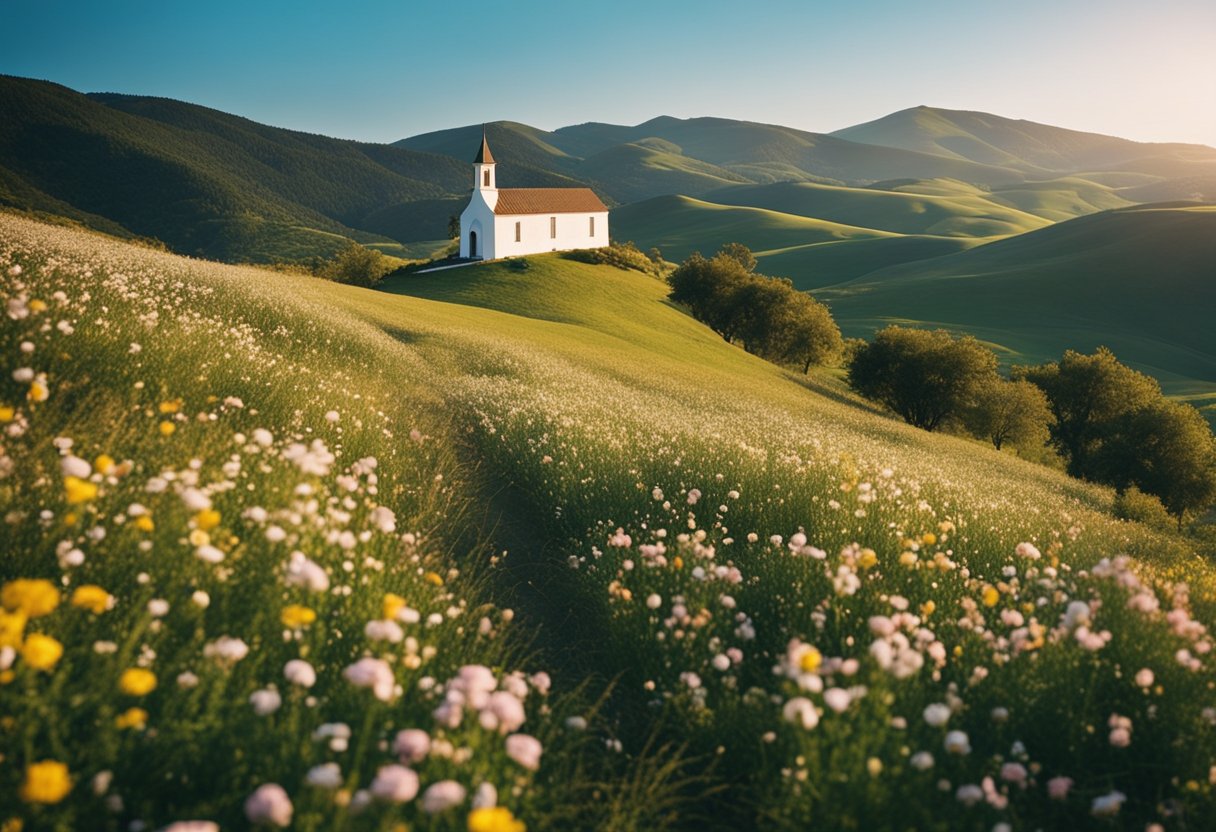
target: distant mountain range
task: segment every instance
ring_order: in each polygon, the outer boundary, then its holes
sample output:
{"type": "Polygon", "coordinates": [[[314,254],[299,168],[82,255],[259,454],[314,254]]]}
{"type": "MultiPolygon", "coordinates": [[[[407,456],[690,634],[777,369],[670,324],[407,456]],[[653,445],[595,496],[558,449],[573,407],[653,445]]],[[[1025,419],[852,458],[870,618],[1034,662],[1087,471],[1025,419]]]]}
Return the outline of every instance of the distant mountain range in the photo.
{"type": "MultiPolygon", "coordinates": [[[[504,186],[590,185],[612,206],[677,195],[759,211],[839,223],[882,232],[927,236],[929,245],[885,244],[898,263],[903,255],[959,248],[963,241],[1025,231],[1039,223],[1147,201],[1216,198],[1216,149],[1195,145],[1139,143],[987,115],[920,107],[828,135],[728,119],[660,117],[635,126],[590,123],[546,131],[507,121],[486,125],[504,186]]],[[[350,239],[408,256],[414,244],[445,238],[448,217],[462,208],[470,186],[468,162],[480,137],[480,124],[424,134],[387,145],[341,140],[277,128],[172,99],[110,94],[84,94],[47,82],[0,75],[0,205],[65,217],[111,234],[156,238],[179,252],[235,261],[293,260],[329,252],[350,239]]],[[[620,227],[649,245],[668,242],[663,221],[636,231],[631,216],[650,216],[660,204],[621,210],[620,227]]],[[[773,216],[742,212],[734,235],[744,241],[773,216]]],[[[689,245],[707,247],[713,236],[690,234],[689,245]]],[[[785,248],[805,247],[794,229],[785,248]]]]}

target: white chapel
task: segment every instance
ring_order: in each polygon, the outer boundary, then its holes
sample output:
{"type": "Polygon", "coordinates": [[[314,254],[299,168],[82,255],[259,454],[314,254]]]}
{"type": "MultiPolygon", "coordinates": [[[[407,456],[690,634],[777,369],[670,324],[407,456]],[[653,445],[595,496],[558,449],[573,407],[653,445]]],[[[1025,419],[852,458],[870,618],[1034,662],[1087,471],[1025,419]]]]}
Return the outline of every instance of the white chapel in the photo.
{"type": "Polygon", "coordinates": [[[554,251],[603,247],[609,244],[608,209],[590,188],[522,188],[500,189],[496,187],[496,165],[483,132],[481,146],[473,162],[475,179],[472,196],[460,219],[460,257],[472,259],[492,259],[554,251]]]}

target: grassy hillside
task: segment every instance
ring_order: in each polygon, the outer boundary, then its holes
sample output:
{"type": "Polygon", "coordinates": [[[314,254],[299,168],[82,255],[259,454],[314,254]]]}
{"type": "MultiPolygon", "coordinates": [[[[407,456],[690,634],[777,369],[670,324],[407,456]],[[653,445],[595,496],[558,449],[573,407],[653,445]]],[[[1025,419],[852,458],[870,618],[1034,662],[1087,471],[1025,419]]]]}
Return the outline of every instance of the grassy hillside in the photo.
{"type": "Polygon", "coordinates": [[[1084,217],[945,257],[889,268],[831,289],[825,295],[846,332],[862,335],[889,321],[912,321],[970,331],[1009,350],[1008,360],[1025,363],[1053,358],[1069,347],[1088,351],[1105,343],[1123,360],[1161,379],[1168,392],[1187,397],[1216,391],[1216,339],[1207,320],[1216,298],[1216,208],[1162,205],[1130,208],[1084,217]]]}
{"type": "Polygon", "coordinates": [[[859,406],[825,380],[796,378],[727,344],[665,301],[665,287],[651,277],[542,255],[522,271],[501,263],[396,279],[385,293],[179,258],[0,216],[5,302],[13,317],[0,347],[26,373],[4,373],[6,522],[0,531],[0,585],[20,650],[0,691],[7,764],[0,778],[7,812],[35,825],[125,827],[200,817],[239,827],[246,796],[272,782],[285,791],[254,806],[292,805],[297,828],[473,827],[471,792],[495,785],[499,804],[531,828],[739,829],[759,826],[982,829],[1013,819],[1035,826],[1086,824],[1095,798],[1121,791],[1120,821],[1137,828],[1157,819],[1163,799],[1189,818],[1216,810],[1205,783],[1215,743],[1203,711],[1215,680],[1202,625],[1215,624],[1213,569],[1182,540],[1110,518],[1111,494],[968,441],[922,433],[859,406]],[[1106,726],[1112,713],[1132,720],[1132,746],[1112,748],[1106,726]],[[284,662],[304,658],[317,672],[311,689],[284,677],[284,662]],[[319,565],[330,591],[312,592],[298,557],[319,565]],[[21,782],[34,761],[66,764],[66,772],[42,768],[37,792],[21,782]],[[1048,800],[1045,782],[1066,775],[1075,785],[1064,801],[1048,800]],[[987,776],[998,800],[968,799],[987,776]]]}
{"type": "Polygon", "coordinates": [[[384,146],[337,140],[269,127],[205,108],[165,99],[107,95],[85,96],[51,83],[1,76],[0,81],[0,200],[10,206],[66,216],[106,232],[159,238],[177,251],[235,260],[269,260],[323,254],[349,239],[371,242],[435,239],[434,228],[364,220],[402,202],[462,193],[468,189],[468,166],[449,158],[384,146]]]}
{"type": "Polygon", "coordinates": [[[852,188],[811,183],[782,183],[773,185],[729,187],[710,192],[702,197],[707,201],[727,205],[752,206],[792,214],[904,234],[922,234],[937,236],[993,237],[1019,233],[1048,225],[1047,221],[1038,216],[997,203],[980,195],[948,197],[868,188],[852,188]]]}
{"type": "Polygon", "coordinates": [[[1148,166],[1156,175],[1174,177],[1193,173],[1216,164],[1216,149],[1200,145],[1134,142],[1125,139],[1078,131],[1022,120],[1015,120],[981,112],[951,110],[921,106],[900,111],[869,122],[835,131],[832,135],[854,141],[967,160],[983,164],[1011,167],[1031,173],[1051,171],[1120,170],[1148,166]]]}

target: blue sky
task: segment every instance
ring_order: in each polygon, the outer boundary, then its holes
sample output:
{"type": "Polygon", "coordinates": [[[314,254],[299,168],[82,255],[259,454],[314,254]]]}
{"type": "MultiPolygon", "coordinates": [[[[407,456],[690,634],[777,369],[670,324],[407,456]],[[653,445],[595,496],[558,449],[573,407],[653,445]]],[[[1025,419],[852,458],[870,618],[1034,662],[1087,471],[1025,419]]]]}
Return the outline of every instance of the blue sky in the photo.
{"type": "Polygon", "coordinates": [[[509,118],[547,129],[591,120],[633,124],[661,114],[683,117],[709,115],[769,122],[826,132],[919,104],[983,111],[1138,139],[1216,142],[1216,4],[1213,0],[1021,0],[1017,3],[889,0],[837,3],[754,0],[748,3],[612,0],[552,3],[525,0],[331,3],[262,1],[0,0],[0,72],[49,79],[79,90],[160,95],[194,102],[271,124],[347,138],[381,141],[463,124],[509,118]]]}

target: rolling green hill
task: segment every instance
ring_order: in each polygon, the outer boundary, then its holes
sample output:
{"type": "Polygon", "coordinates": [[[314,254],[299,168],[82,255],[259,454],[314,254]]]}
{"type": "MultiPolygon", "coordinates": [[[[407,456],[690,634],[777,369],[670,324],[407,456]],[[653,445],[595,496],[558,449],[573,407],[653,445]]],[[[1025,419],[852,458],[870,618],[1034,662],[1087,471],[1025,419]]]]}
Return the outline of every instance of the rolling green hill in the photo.
{"type": "Polygon", "coordinates": [[[995,821],[1086,828],[1094,796],[1120,790],[1120,822],[1137,830],[1159,817],[1163,800],[1198,819],[1216,812],[1216,795],[1185,784],[1207,777],[1214,744],[1204,715],[1216,677],[1205,648],[1216,619],[1216,570],[1191,538],[1114,518],[1114,493],[975,442],[916,430],[859,402],[827,376],[794,375],[730,345],[667,301],[665,284],[649,276],[549,255],[392,279],[379,292],[289,274],[192,260],[0,214],[0,278],[10,316],[0,346],[33,375],[4,373],[6,523],[0,525],[0,562],[12,683],[0,685],[7,743],[0,788],[15,795],[34,761],[56,761],[68,786],[53,804],[5,803],[26,824],[74,829],[97,824],[100,783],[152,829],[194,817],[243,829],[245,800],[265,783],[283,791],[299,828],[474,827],[472,795],[496,791],[495,822],[508,828],[724,830],[760,828],[990,829],[995,821]],[[1015,739],[1038,776],[1001,807],[968,804],[935,784],[996,778],[1015,739]],[[328,771],[356,789],[388,795],[356,813],[317,786],[328,771]],[[1135,720],[1132,750],[1113,748],[1104,727],[1113,712],[1135,720]],[[1050,798],[1042,780],[1077,775],[1079,788],[1064,800],[1050,798]],[[438,816],[431,787],[439,783],[453,797],[438,816]],[[910,760],[923,749],[936,770],[910,760]]]}
{"type": "Polygon", "coordinates": [[[237,260],[293,259],[331,251],[349,239],[383,243],[433,238],[435,229],[385,221],[382,212],[403,202],[457,195],[468,188],[468,166],[449,158],[385,146],[338,140],[270,127],[202,107],[165,99],[107,95],[86,96],[51,83],[0,76],[0,201],[10,206],[69,217],[108,233],[154,237],[181,252],[237,260]]]}
{"type": "Polygon", "coordinates": [[[773,185],[729,187],[707,193],[702,199],[719,204],[756,207],[792,214],[905,234],[981,237],[1005,236],[1035,229],[1048,224],[1043,218],[999,203],[978,194],[950,197],[868,188],[854,188],[808,183],[781,183],[773,185]]]}
{"type": "Polygon", "coordinates": [[[1106,344],[1124,361],[1158,378],[1170,394],[1199,399],[1216,391],[1216,332],[1210,322],[1216,301],[1216,207],[1166,204],[1127,208],[1082,217],[952,255],[884,269],[819,293],[831,306],[841,326],[851,335],[865,335],[888,322],[911,322],[968,331],[1007,350],[1006,359],[1017,364],[1054,359],[1066,348],[1088,351],[1106,344]]]}

